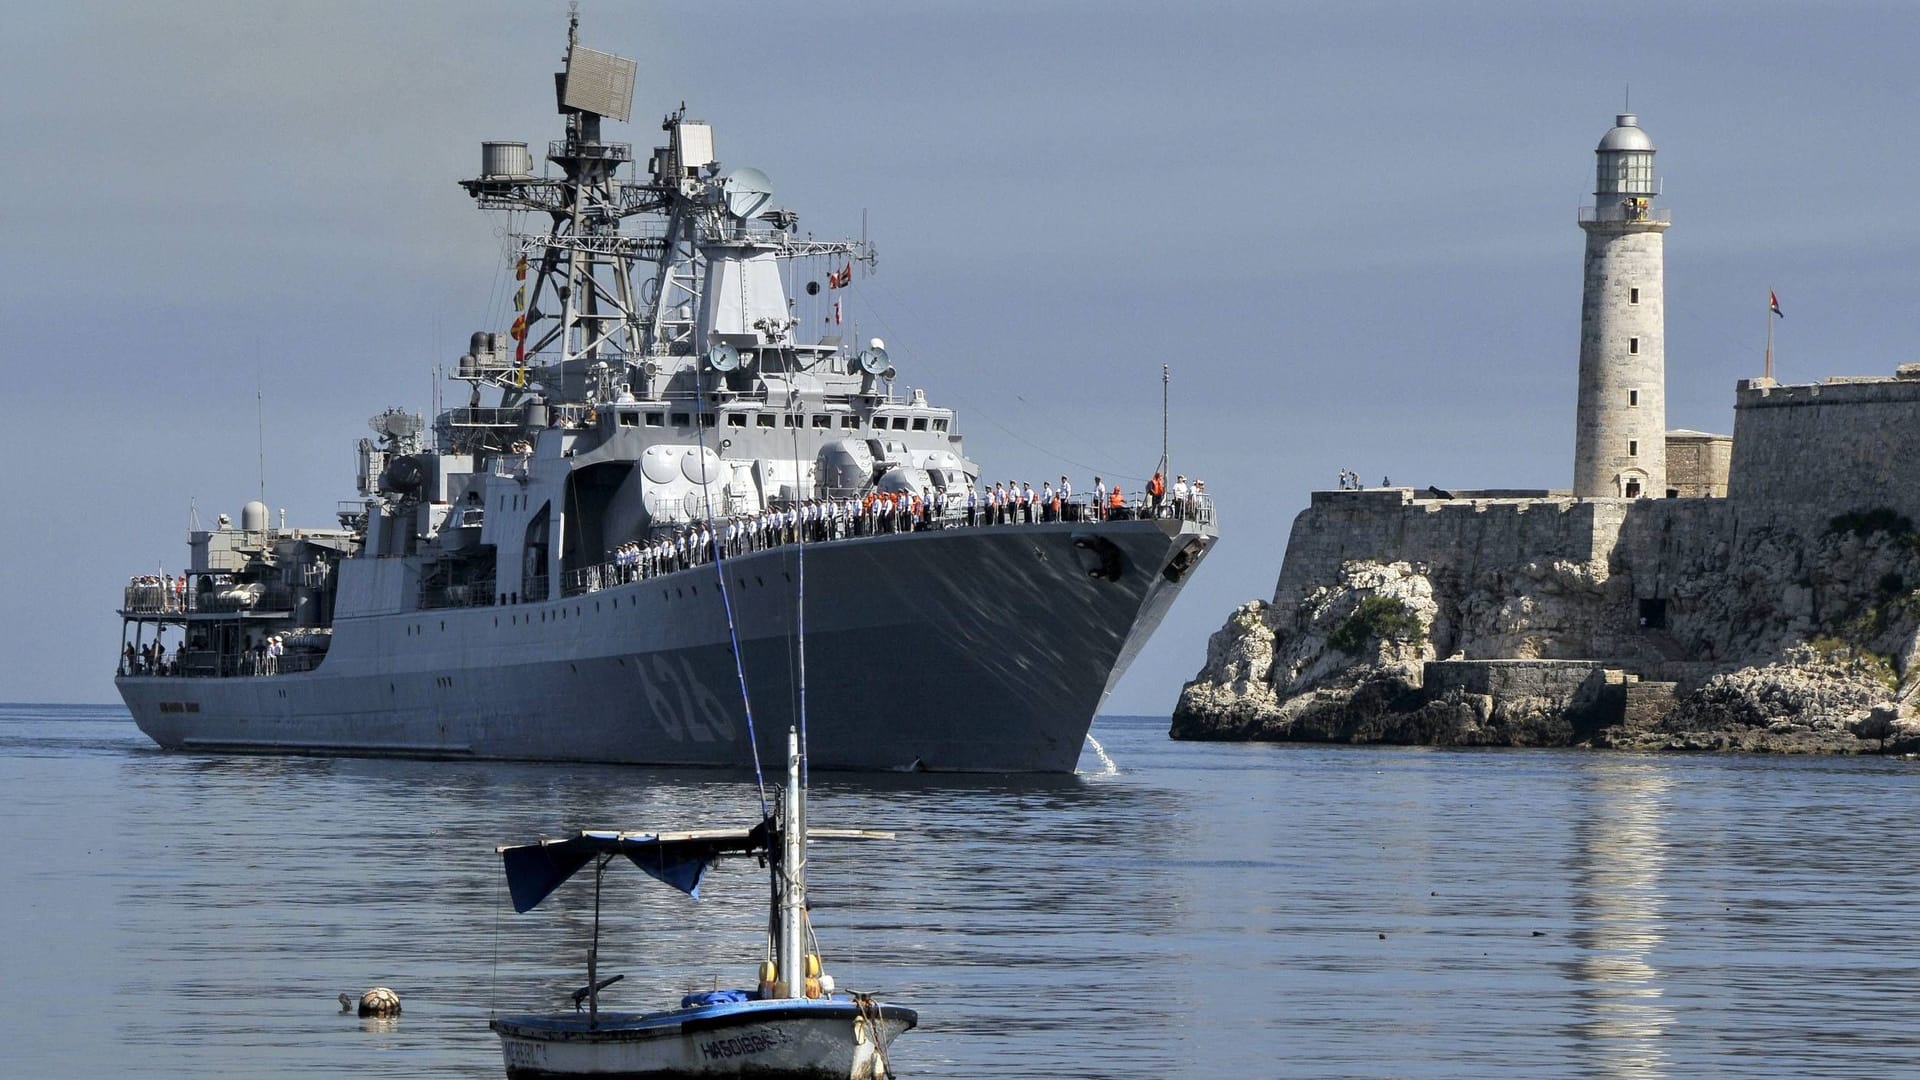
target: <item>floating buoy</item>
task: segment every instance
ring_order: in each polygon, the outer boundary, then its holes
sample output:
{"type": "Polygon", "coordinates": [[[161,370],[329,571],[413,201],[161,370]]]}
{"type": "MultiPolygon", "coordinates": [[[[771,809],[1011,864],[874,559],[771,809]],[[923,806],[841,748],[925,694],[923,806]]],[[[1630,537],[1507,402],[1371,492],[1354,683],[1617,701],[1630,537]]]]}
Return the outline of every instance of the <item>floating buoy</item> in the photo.
{"type": "Polygon", "coordinates": [[[388,987],[375,987],[366,991],[361,997],[358,1004],[358,1016],[363,1017],[386,1017],[397,1016],[402,1012],[399,994],[388,987]]]}

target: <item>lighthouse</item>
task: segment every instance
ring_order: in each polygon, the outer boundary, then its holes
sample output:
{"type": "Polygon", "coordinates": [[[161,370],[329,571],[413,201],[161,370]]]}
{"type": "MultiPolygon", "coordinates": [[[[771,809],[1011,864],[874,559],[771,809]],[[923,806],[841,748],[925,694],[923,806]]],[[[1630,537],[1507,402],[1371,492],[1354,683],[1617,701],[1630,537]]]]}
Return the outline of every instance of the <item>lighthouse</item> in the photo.
{"type": "Polygon", "coordinates": [[[1586,235],[1573,494],[1581,498],[1661,497],[1667,494],[1664,392],[1663,236],[1670,224],[1670,212],[1652,205],[1659,192],[1654,171],[1655,146],[1633,114],[1622,114],[1598,144],[1594,205],[1580,209],[1577,221],[1586,235]]]}

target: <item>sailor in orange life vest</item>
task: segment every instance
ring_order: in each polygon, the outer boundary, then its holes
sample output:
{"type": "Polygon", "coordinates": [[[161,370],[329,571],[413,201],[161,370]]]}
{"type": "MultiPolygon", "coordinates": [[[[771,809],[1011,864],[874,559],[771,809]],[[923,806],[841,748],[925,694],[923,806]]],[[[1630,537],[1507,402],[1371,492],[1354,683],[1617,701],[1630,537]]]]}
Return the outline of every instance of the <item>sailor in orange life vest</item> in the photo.
{"type": "Polygon", "coordinates": [[[1164,478],[1162,472],[1156,471],[1147,483],[1147,492],[1150,503],[1156,516],[1158,516],[1162,508],[1165,490],[1164,478]]]}

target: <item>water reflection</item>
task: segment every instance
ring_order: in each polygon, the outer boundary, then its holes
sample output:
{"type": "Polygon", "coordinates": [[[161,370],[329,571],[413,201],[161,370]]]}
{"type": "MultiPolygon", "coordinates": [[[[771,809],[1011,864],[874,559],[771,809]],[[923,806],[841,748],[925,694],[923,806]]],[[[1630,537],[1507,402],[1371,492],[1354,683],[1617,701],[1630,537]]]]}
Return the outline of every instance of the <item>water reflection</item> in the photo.
{"type": "MultiPolygon", "coordinates": [[[[527,916],[510,912],[494,847],[596,826],[641,829],[746,826],[758,818],[759,796],[752,774],[582,765],[274,757],[206,757],[135,752],[110,763],[128,806],[127,837],[152,853],[138,873],[121,874],[120,932],[129,960],[115,994],[156,1003],[119,1030],[128,1045],[162,1047],[211,1012],[224,1013],[223,1046],[291,1043],[296,1051],[320,1036],[303,1013],[342,990],[377,982],[395,987],[408,1003],[402,1029],[379,1028],[361,1050],[407,1045],[482,1076],[497,1070],[497,1050],[483,1020],[496,1012],[554,1009],[581,984],[593,920],[590,879],[575,880],[527,916]],[[252,987],[253,1005],[231,1009],[235,982],[252,987]]],[[[810,860],[810,896],[827,963],[840,985],[931,1008],[912,1055],[915,1061],[974,1060],[998,1044],[1011,1053],[1038,1031],[1084,1028],[1086,1004],[1061,986],[1098,987],[1139,962],[1134,936],[1111,933],[1120,924],[1168,939],[1184,886],[1169,875],[1180,856],[1171,795],[1147,785],[1094,778],[818,773],[811,794],[814,824],[895,830],[896,842],[820,845],[810,860]],[[1003,1002],[1022,1001],[1022,1031],[1008,1030],[1003,1002]],[[1114,865],[1125,865],[1129,888],[1114,889],[1114,865]]],[[[602,974],[626,975],[602,1000],[608,1009],[657,1008],[692,990],[751,985],[764,946],[766,877],[750,860],[729,860],[710,875],[698,902],[619,866],[607,876],[600,958],[602,974]]],[[[1075,1076],[1073,1047],[1051,1050],[1053,1075],[1075,1076]]],[[[354,1067],[390,1068],[380,1056],[354,1067]]]]}
{"type": "MultiPolygon", "coordinates": [[[[1920,845],[1898,826],[1915,806],[1914,767],[1900,762],[1171,744],[1163,722],[1101,723],[1097,730],[1118,771],[1087,755],[1081,777],[1020,779],[912,775],[815,777],[816,822],[897,830],[896,843],[823,846],[813,856],[815,916],[837,981],[923,1008],[923,1027],[899,1047],[912,1077],[1308,1077],[1920,1075],[1920,1041],[1909,1016],[1920,952],[1907,915],[1920,888],[1920,845]]],[[[195,756],[155,752],[119,710],[12,715],[0,706],[0,773],[14,827],[0,831],[0,863],[17,868],[0,895],[10,935],[0,1014],[16,1017],[4,1069],[10,1075],[276,1078],[330,1075],[499,1078],[502,1067],[488,1012],[553,1007],[581,982],[591,889],[513,915],[493,846],[587,826],[745,825],[759,811],[751,775],[555,765],[195,756]],[[337,993],[391,985],[407,1002],[399,1025],[376,1031],[338,1012],[337,993]]],[[[749,982],[762,943],[766,878],[741,862],[712,875],[699,903],[629,872],[608,885],[608,972],[626,974],[608,1007],[652,1006],[690,989],[749,982]]]]}
{"type": "Polygon", "coordinates": [[[1664,1003],[1663,977],[1652,961],[1663,940],[1665,896],[1661,886],[1667,859],[1666,830],[1670,813],[1671,772],[1651,765],[1607,762],[1577,773],[1585,785],[1574,810],[1572,869],[1574,940],[1579,949],[1569,971],[1581,1017],[1571,1027],[1602,1075],[1645,1080],[1667,1076],[1669,1068],[1663,1038],[1674,1022],[1673,1010],[1664,1003]]]}

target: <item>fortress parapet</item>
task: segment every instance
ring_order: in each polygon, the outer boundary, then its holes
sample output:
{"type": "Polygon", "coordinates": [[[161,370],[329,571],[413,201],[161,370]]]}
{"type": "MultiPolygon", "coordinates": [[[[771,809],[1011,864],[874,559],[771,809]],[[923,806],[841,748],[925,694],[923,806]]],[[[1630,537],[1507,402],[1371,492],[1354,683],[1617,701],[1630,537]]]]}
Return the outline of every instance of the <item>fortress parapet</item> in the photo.
{"type": "Polygon", "coordinates": [[[1728,497],[1743,505],[1827,516],[1854,511],[1886,508],[1920,521],[1920,478],[1914,464],[1920,461],[1920,365],[1905,365],[1892,377],[1843,377],[1810,384],[1782,385],[1766,379],[1741,380],[1736,387],[1736,416],[1728,497]]]}

